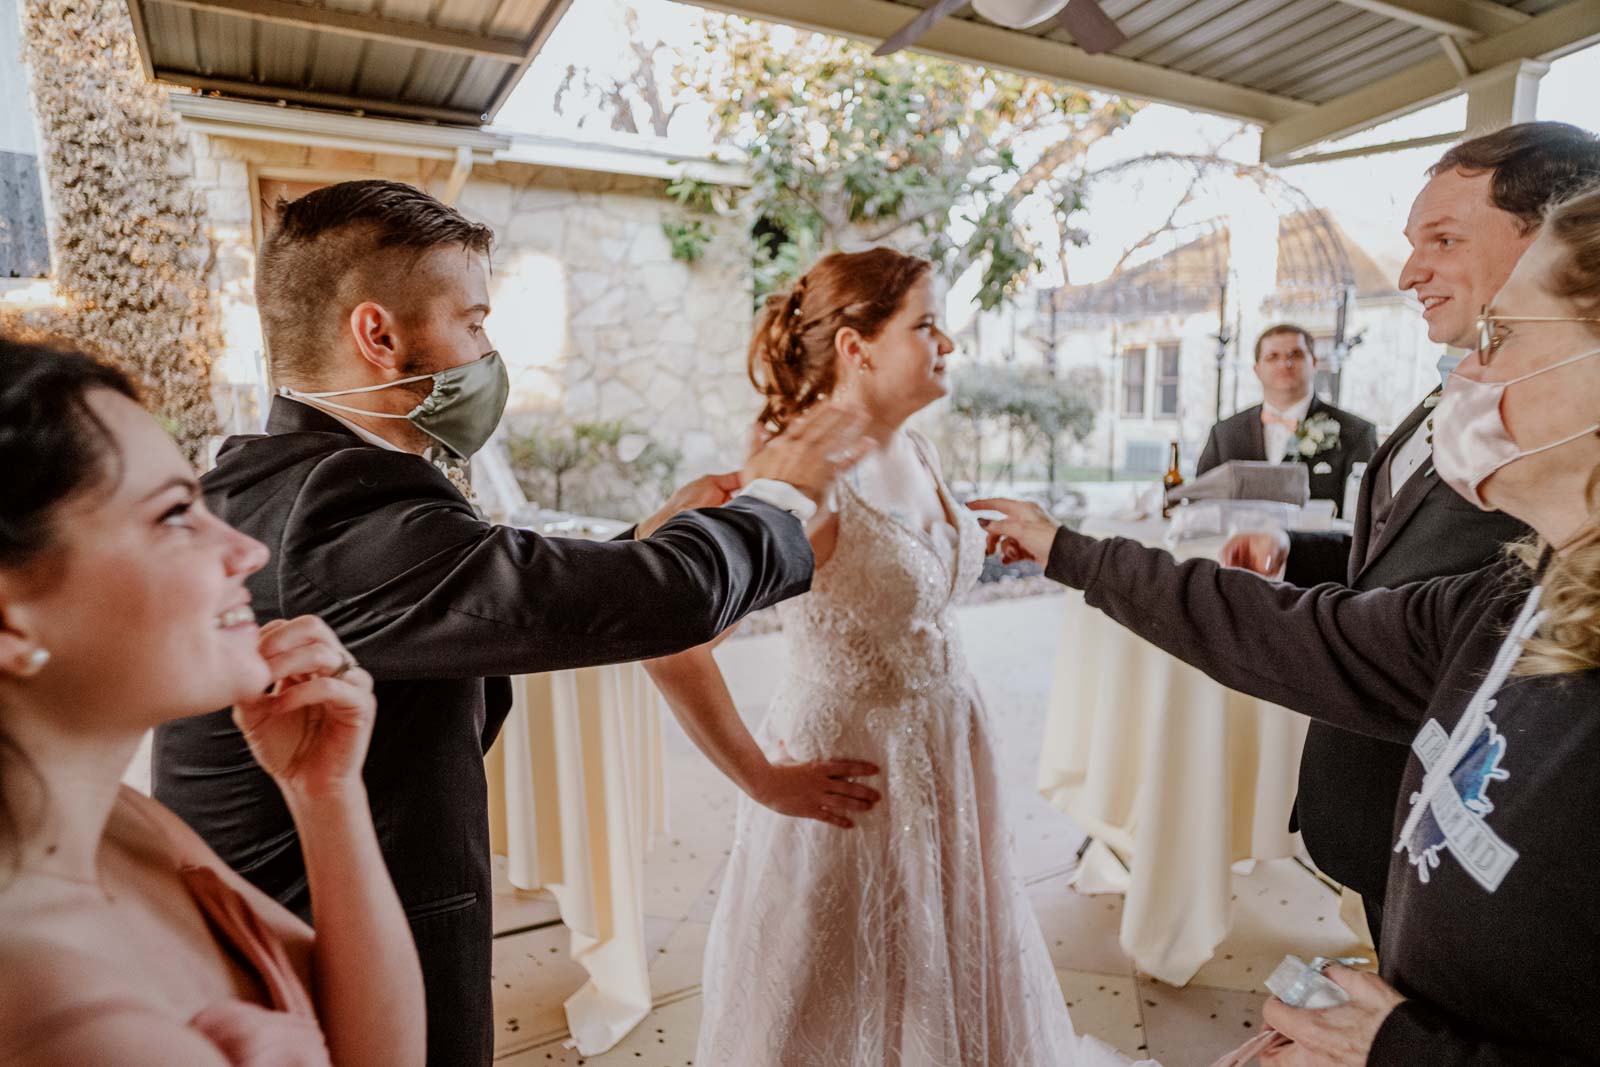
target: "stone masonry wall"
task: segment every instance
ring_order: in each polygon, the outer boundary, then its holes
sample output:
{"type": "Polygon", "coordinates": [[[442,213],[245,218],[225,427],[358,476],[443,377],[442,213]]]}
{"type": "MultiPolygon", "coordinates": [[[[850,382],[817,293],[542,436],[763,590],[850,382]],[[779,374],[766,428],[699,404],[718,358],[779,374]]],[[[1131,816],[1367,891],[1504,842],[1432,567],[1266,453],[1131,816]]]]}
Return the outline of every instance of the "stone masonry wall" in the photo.
{"type": "MultiPolygon", "coordinates": [[[[751,323],[751,278],[742,240],[715,240],[703,259],[692,266],[673,260],[660,223],[672,206],[661,180],[503,163],[475,169],[456,203],[463,212],[494,227],[497,234],[490,287],[495,310],[488,329],[512,373],[513,396],[507,415],[513,427],[534,417],[561,421],[625,419],[656,442],[683,453],[681,478],[738,465],[757,405],[744,371],[744,352],[751,323]]],[[[384,176],[440,192],[450,167],[444,162],[191,134],[194,179],[206,198],[216,257],[212,280],[223,319],[227,353],[216,368],[225,390],[246,395],[259,383],[262,342],[253,299],[255,189],[251,176],[322,182],[384,176]]]]}

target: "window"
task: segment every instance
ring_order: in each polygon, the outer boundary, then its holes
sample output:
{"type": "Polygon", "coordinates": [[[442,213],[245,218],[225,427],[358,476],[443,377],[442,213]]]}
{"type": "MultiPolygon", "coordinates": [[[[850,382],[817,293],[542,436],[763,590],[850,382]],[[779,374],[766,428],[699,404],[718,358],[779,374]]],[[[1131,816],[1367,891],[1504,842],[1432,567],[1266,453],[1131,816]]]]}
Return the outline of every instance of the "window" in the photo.
{"type": "Polygon", "coordinates": [[[21,58],[20,27],[14,9],[23,6],[0,2],[0,96],[0,280],[48,278],[51,268],[45,217],[44,189],[33,127],[35,103],[21,58]]]}
{"type": "Polygon", "coordinates": [[[1180,346],[1178,342],[1167,342],[1159,345],[1157,351],[1156,414],[1160,417],[1175,418],[1179,413],[1180,373],[1180,346]]]}
{"type": "Polygon", "coordinates": [[[1144,346],[1125,348],[1122,357],[1122,415],[1126,417],[1142,417],[1145,413],[1146,373],[1147,354],[1144,346]]]}
{"type": "Polygon", "coordinates": [[[1342,369],[1340,361],[1337,357],[1335,339],[1332,334],[1314,336],[1313,340],[1317,363],[1313,388],[1316,395],[1325,402],[1337,404],[1339,397],[1342,369]]]}

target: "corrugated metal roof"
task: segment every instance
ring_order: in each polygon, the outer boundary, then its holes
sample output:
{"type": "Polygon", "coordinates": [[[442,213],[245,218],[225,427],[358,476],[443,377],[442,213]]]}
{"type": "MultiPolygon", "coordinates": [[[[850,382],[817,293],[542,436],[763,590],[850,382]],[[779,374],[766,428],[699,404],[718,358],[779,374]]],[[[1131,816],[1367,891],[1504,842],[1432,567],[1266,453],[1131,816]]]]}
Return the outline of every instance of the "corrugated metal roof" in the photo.
{"type": "MultiPolygon", "coordinates": [[[[1112,55],[1309,103],[1321,103],[1353,88],[1387,75],[1420,58],[1438,54],[1440,33],[1411,21],[1336,0],[1103,0],[1102,6],[1129,38],[1112,55]]],[[[1507,28],[1524,19],[1533,4],[1468,0],[1479,9],[1501,8],[1507,28]]],[[[1024,33],[1065,44],[1073,43],[1070,34],[1050,20],[1024,33]]],[[[928,6],[915,0],[894,0],[909,9],[928,6]]],[[[972,22],[983,20],[969,9],[958,16],[972,22]]],[[[1453,5],[1416,5],[1447,8],[1453,5]]]]}
{"type": "MultiPolygon", "coordinates": [[[[1026,30],[1005,30],[966,8],[937,24],[913,47],[956,59],[1240,118],[1264,125],[1263,150],[1271,158],[1449,96],[1475,75],[1516,60],[1551,58],[1600,39],[1600,0],[1100,0],[1129,39],[1108,55],[1087,55],[1054,18],[1026,30]]],[[[128,0],[146,69],[153,77],[231,95],[470,125],[493,118],[571,0],[128,0]]],[[[703,6],[881,42],[933,0],[697,0],[703,6]]]]}
{"type": "Polygon", "coordinates": [[[572,0],[197,0],[127,0],[142,56],[150,77],[235,96],[474,125],[491,120],[572,0]]]}
{"type": "MultiPolygon", "coordinates": [[[[1600,0],[1098,0],[1128,39],[1107,54],[1089,54],[1076,46],[1069,32],[1053,17],[1025,30],[1006,29],[988,21],[968,6],[935,23],[910,49],[1116,93],[1249,120],[1263,126],[1262,155],[1277,162],[1306,146],[1363,129],[1464,91],[1520,62],[1551,60],[1600,40],[1600,0]]],[[[703,6],[877,43],[890,37],[934,0],[693,0],[703,6]]]]}

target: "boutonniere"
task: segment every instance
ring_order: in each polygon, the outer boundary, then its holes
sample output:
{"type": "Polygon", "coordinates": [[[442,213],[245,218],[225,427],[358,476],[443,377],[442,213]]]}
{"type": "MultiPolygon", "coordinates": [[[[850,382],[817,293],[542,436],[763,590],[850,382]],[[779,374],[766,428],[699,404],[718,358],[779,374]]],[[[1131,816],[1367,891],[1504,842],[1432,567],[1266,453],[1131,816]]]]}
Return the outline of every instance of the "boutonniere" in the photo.
{"type": "Polygon", "coordinates": [[[480,517],[484,516],[478,497],[463,467],[443,459],[434,459],[433,464],[445,477],[480,517]]]}
{"type": "Polygon", "coordinates": [[[1311,458],[1337,447],[1340,438],[1341,426],[1335,418],[1325,413],[1317,413],[1302,421],[1286,446],[1286,455],[1297,458],[1311,458]]]}

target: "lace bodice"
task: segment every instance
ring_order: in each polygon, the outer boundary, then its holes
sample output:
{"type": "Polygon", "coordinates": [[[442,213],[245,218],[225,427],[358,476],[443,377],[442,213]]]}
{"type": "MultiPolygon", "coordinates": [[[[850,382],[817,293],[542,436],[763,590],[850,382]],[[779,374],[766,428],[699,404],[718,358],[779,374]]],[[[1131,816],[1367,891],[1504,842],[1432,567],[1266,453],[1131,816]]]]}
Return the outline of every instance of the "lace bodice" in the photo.
{"type": "Polygon", "coordinates": [[[930,534],[867,498],[853,479],[842,479],[838,494],[838,535],[833,556],[817,571],[810,593],[780,605],[779,611],[789,648],[792,675],[803,682],[848,693],[879,696],[900,692],[916,692],[967,674],[951,611],[954,600],[977,582],[984,557],[984,533],[969,511],[957,503],[938,476],[930,444],[914,433],[911,439],[937,482],[940,499],[957,524],[930,534]]]}
{"type": "MultiPolygon", "coordinates": [[[[705,954],[702,1023],[695,1064],[717,1067],[1123,1067],[1124,1057],[1075,1036],[1048,951],[1012,863],[992,728],[961,651],[952,603],[980,577],[985,537],[975,519],[938,483],[939,496],[953,522],[929,534],[889,511],[853,482],[839,488],[837,545],[806,595],[780,605],[791,665],[757,734],[769,754],[800,760],[848,758],[870,761],[881,770],[870,781],[884,799],[849,829],[782,815],[742,797],[735,840],[705,954]]],[[[912,436],[928,470],[936,471],[930,445],[912,436]]]]}

